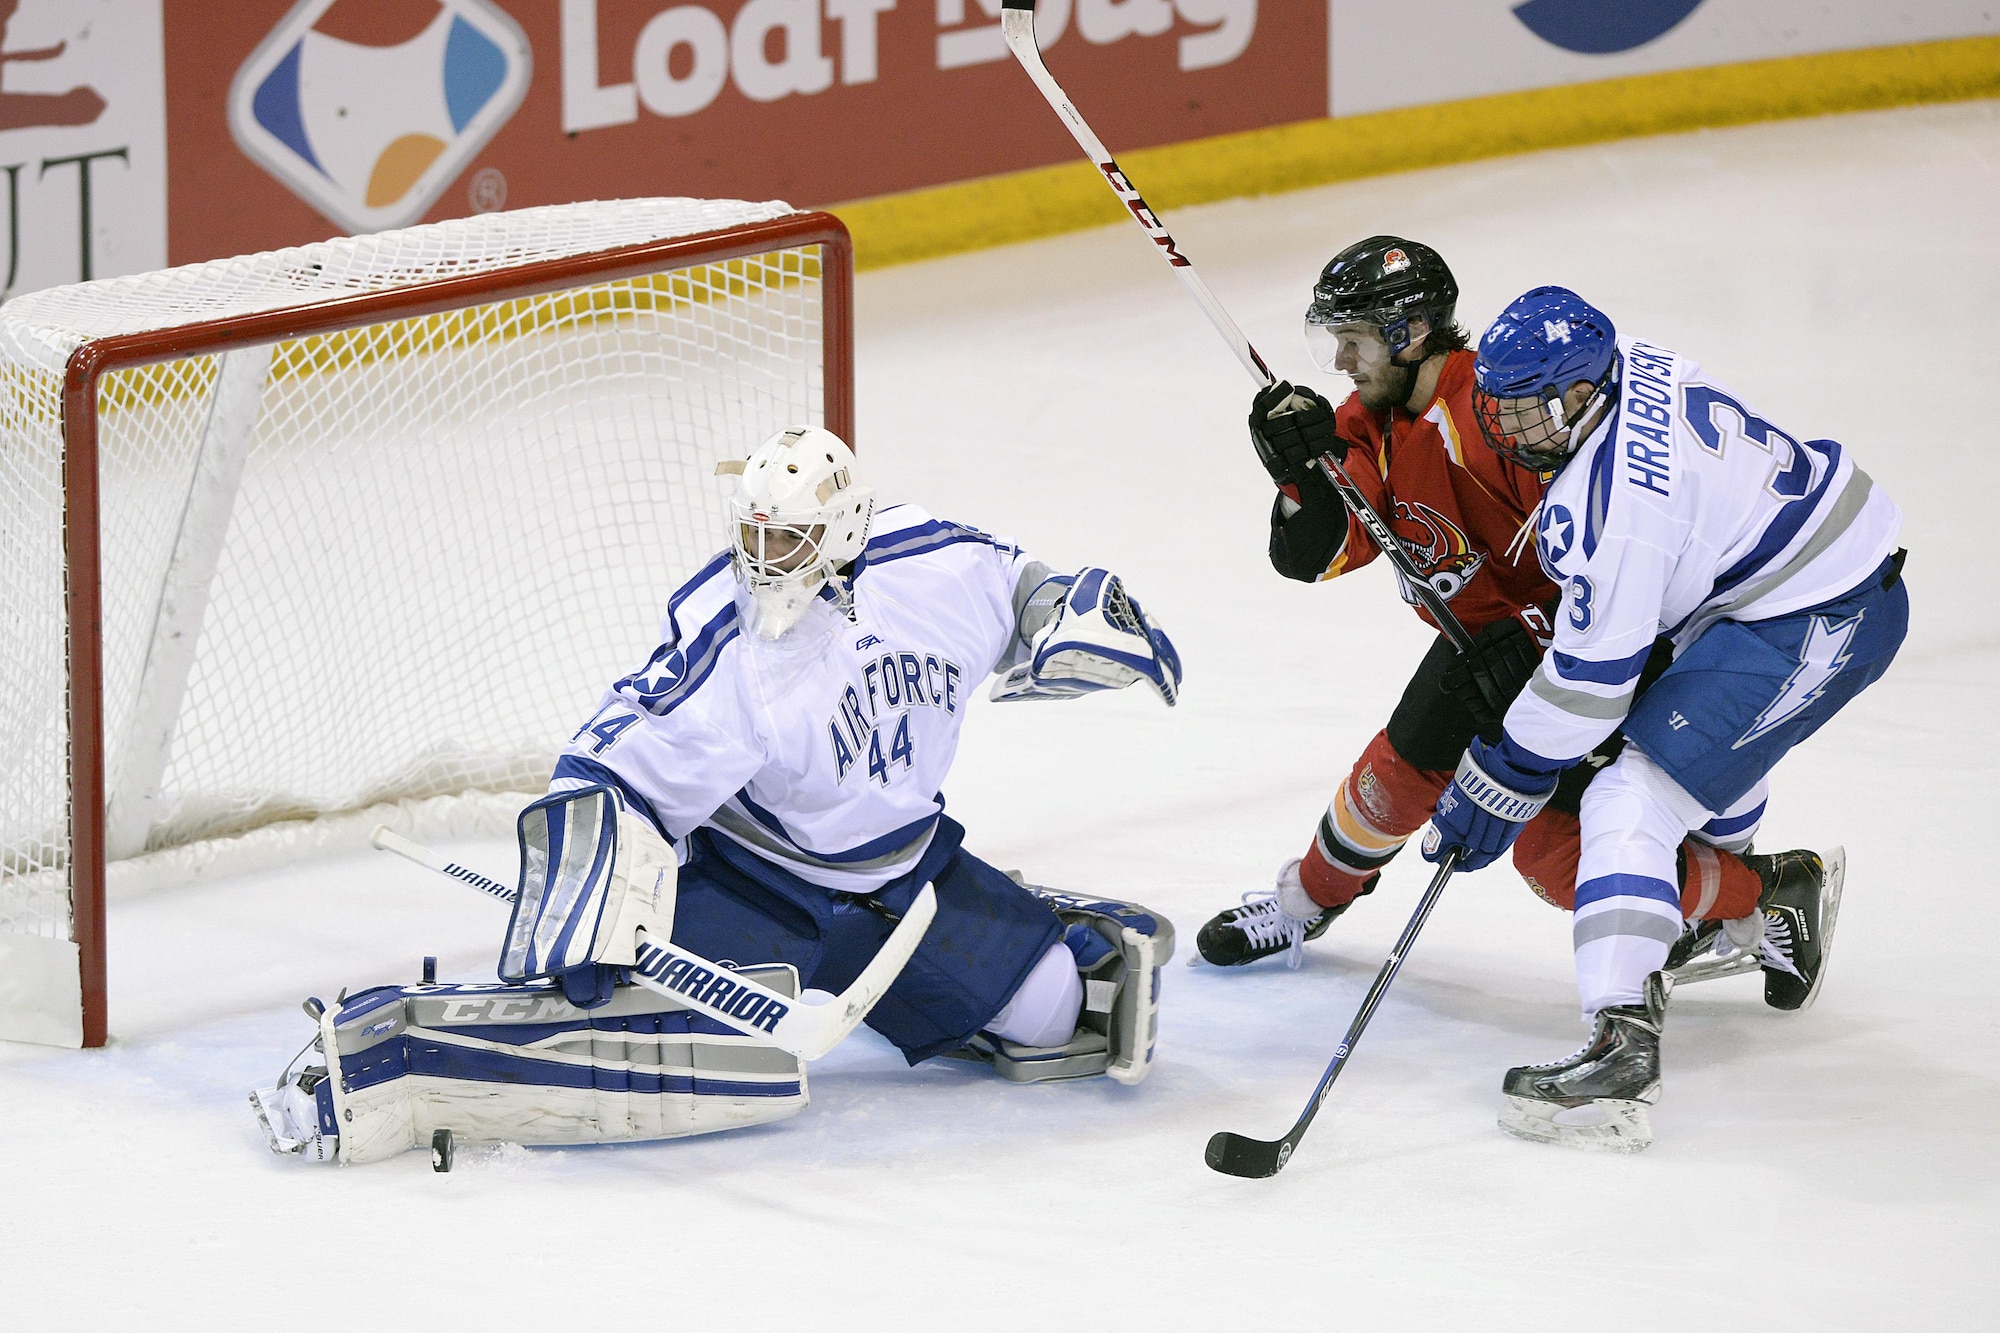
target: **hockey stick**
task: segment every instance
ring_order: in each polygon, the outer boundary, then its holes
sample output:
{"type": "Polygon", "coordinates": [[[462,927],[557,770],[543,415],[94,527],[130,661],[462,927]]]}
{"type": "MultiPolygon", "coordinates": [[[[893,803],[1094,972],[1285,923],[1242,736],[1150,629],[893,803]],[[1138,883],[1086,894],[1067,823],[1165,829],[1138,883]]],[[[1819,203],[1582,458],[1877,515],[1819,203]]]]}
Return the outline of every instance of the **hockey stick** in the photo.
{"type": "MultiPolygon", "coordinates": [[[[857,1026],[893,983],[922,938],[936,911],[935,889],[926,884],[878,952],[849,987],[823,1004],[808,1004],[775,992],[745,975],[675,945],[658,943],[640,931],[633,980],[725,1025],[808,1061],[825,1055],[857,1026]]],[[[516,901],[516,892],[381,825],[372,832],[371,843],[510,904],[516,901]]]]}
{"type": "MultiPolygon", "coordinates": [[[[1262,388],[1276,383],[1276,377],[1182,252],[1159,219],[1078,112],[1045,66],[1034,33],[1035,0],[1003,0],[1002,31],[1010,50],[1113,190],[1205,313],[1209,321],[1262,388]]],[[[1470,653],[1473,641],[1436,589],[1420,573],[1412,557],[1348,475],[1340,461],[1328,453],[1317,461],[1347,508],[1401,574],[1408,587],[1460,654],[1470,653]]]]}
{"type": "Polygon", "coordinates": [[[1461,851],[1455,848],[1447,852],[1417,908],[1390,953],[1299,1119],[1287,1134],[1277,1141],[1263,1141],[1224,1131],[1213,1135],[1205,1148],[1205,1161],[1215,1171],[1247,1178],[1266,1178],[1282,1170],[1313,1120],[1374,1013],[1459,862],[1461,851]]]}

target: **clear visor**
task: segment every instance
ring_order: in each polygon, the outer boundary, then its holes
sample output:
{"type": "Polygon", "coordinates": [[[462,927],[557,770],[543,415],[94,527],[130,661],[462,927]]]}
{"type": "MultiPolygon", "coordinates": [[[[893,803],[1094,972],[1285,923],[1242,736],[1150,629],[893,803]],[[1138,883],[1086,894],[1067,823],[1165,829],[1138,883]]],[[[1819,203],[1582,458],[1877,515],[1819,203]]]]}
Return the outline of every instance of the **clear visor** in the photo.
{"type": "Polygon", "coordinates": [[[1308,349],[1316,364],[1323,370],[1344,375],[1373,374],[1389,364],[1392,357],[1380,325],[1351,319],[1334,324],[1319,321],[1310,311],[1305,320],[1304,335],[1308,349]]]}

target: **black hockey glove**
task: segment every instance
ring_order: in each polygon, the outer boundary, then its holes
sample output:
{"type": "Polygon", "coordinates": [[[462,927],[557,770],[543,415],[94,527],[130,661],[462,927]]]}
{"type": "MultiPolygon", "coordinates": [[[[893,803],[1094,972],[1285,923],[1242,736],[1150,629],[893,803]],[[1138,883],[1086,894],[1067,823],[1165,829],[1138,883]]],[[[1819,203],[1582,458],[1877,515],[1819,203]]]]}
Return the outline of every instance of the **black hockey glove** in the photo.
{"type": "Polygon", "coordinates": [[[1439,677],[1440,688],[1459,702],[1484,733],[1498,735],[1508,706],[1525,686],[1540,662],[1543,650],[1518,617],[1510,617],[1486,625],[1474,639],[1471,652],[1462,656],[1439,677]]]}
{"type": "Polygon", "coordinates": [[[1249,418],[1250,435],[1260,461],[1278,486],[1296,486],[1321,454],[1330,452],[1343,462],[1349,443],[1336,436],[1333,406],[1314,390],[1280,381],[1256,393],[1249,418]]]}

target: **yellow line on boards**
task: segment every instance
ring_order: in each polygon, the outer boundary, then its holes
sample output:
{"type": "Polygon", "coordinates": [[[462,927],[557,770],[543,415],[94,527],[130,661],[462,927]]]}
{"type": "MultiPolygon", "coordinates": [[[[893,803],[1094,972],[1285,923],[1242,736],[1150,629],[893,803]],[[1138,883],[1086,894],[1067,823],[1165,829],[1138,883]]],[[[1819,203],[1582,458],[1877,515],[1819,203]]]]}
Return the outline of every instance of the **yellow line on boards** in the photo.
{"type": "MultiPolygon", "coordinates": [[[[1324,118],[1118,154],[1149,202],[1163,209],[1234,197],[1285,191],[1404,170],[1644,135],[1913,104],[2000,97],[2000,37],[1978,37],[1772,59],[1588,82],[1333,119],[1324,118]]],[[[834,205],[854,236],[857,266],[866,269],[1110,224],[1125,214],[1092,165],[1079,161],[834,205]]]]}

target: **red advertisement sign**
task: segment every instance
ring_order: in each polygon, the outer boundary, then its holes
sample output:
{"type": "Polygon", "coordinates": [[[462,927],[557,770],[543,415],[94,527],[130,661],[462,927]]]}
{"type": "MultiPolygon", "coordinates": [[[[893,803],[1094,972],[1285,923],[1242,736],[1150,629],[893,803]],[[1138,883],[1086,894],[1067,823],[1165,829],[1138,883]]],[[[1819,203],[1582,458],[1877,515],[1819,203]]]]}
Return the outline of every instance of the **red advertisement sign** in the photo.
{"type": "MultiPolygon", "coordinates": [[[[180,263],[468,213],[588,198],[659,194],[782,199],[809,207],[1073,160],[1077,149],[1000,41],[1000,0],[309,0],[212,0],[165,7],[169,262],[180,263]]],[[[1326,6],[1253,0],[1041,0],[1036,24],[1050,66],[1114,152],[1322,116],[1328,104],[1326,6]]]]}

